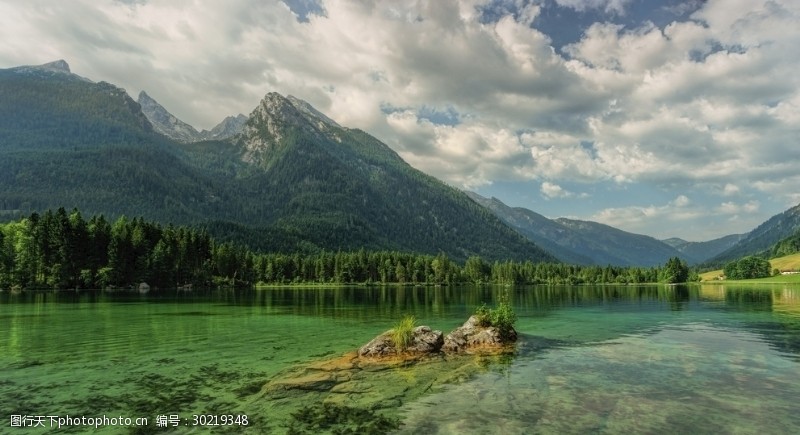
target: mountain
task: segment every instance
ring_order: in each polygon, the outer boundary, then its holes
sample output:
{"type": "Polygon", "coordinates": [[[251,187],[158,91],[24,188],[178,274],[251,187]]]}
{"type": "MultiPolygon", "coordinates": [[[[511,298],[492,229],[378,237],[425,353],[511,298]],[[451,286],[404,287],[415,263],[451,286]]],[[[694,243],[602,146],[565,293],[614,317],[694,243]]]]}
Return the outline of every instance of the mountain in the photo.
{"type": "Polygon", "coordinates": [[[691,242],[678,238],[672,238],[661,241],[671,246],[688,257],[692,258],[699,262],[703,262],[731,248],[744,238],[745,234],[735,234],[708,241],[702,242],[691,242]]]}
{"type": "Polygon", "coordinates": [[[95,83],[79,77],[56,63],[42,66],[0,70],[0,217],[8,219],[47,209],[79,207],[84,214],[104,213],[109,219],[120,215],[139,216],[167,223],[201,225],[218,238],[240,242],[257,249],[288,252],[330,250],[384,249],[436,254],[442,252],[459,261],[477,254],[488,260],[503,259],[555,261],[553,257],[521,236],[459,191],[411,167],[384,143],[360,130],[342,127],[300,99],[269,93],[244,123],[241,133],[229,139],[182,143],[159,133],[137,103],[123,90],[107,83],[95,83]]]}
{"type": "MultiPolygon", "coordinates": [[[[539,214],[524,208],[511,208],[495,197],[490,199],[473,192],[466,192],[469,197],[479,204],[489,209],[504,222],[541,247],[556,256],[560,260],[572,264],[578,264],[587,265],[596,264],[595,260],[556,241],[567,239],[570,230],[562,225],[539,214]]],[[[602,262],[599,264],[607,264],[610,262],[602,262]]]]}
{"type": "Polygon", "coordinates": [[[767,254],[778,242],[791,236],[800,228],[800,203],[798,205],[772,217],[747,234],[736,244],[708,261],[709,265],[721,265],[725,263],[748,255],[767,254]]]}
{"type": "Polygon", "coordinates": [[[31,66],[22,66],[9,69],[9,71],[24,74],[29,74],[41,76],[48,76],[61,75],[62,78],[68,77],[71,79],[77,79],[85,81],[90,81],[87,79],[73,74],[68,64],[64,59],[59,60],[41,65],[31,66]]]}
{"type": "Polygon", "coordinates": [[[295,98],[269,92],[249,117],[243,132],[232,140],[240,161],[247,164],[240,176],[265,173],[269,176],[248,183],[254,194],[259,193],[271,208],[263,211],[263,219],[290,233],[304,233],[308,242],[331,249],[385,248],[430,253],[444,252],[455,258],[464,259],[472,255],[494,258],[510,258],[555,261],[552,257],[503,224],[490,213],[470,200],[466,195],[411,167],[386,145],[363,131],[342,127],[306,103],[295,98]]]}
{"type": "Polygon", "coordinates": [[[651,237],[629,233],[609,226],[593,222],[573,220],[563,218],[552,220],[525,208],[510,207],[495,198],[488,199],[474,192],[468,192],[469,196],[478,203],[488,208],[504,222],[563,261],[578,264],[586,264],[630,266],[648,266],[663,265],[670,257],[680,257],[693,262],[692,258],[651,237]]]}
{"type": "Polygon", "coordinates": [[[156,131],[175,140],[182,142],[192,142],[199,139],[200,134],[195,128],[179,119],[170,113],[155,100],[150,97],[145,91],[141,91],[137,100],[143,113],[151,123],[156,131]]]}
{"type": "Polygon", "coordinates": [[[221,140],[230,138],[241,133],[248,118],[242,114],[235,116],[228,116],[211,130],[204,130],[199,133],[199,140],[221,140]]]}
{"type": "Polygon", "coordinates": [[[70,72],[68,64],[62,60],[38,66],[25,66],[0,70],[0,147],[7,151],[13,149],[21,151],[67,149],[79,150],[120,143],[143,143],[153,140],[153,126],[142,113],[139,104],[130,98],[124,90],[106,82],[96,83],[70,72]]]}
{"type": "Polygon", "coordinates": [[[607,225],[594,222],[560,218],[555,220],[583,238],[570,239],[569,243],[575,250],[592,252],[593,258],[599,260],[607,256],[612,260],[609,264],[622,265],[651,266],[664,265],[671,257],[680,257],[691,263],[696,261],[679,252],[670,246],[652,237],[626,232],[607,225]]]}
{"type": "Polygon", "coordinates": [[[0,70],[0,217],[6,219],[61,206],[78,207],[86,212],[113,215],[143,216],[164,221],[185,222],[199,221],[220,208],[219,201],[233,191],[229,185],[198,169],[187,160],[186,154],[171,141],[156,132],[141,110],[141,106],[122,89],[105,82],[96,83],[71,73],[66,62],[0,70]]]}
{"type": "Polygon", "coordinates": [[[192,126],[179,119],[166,110],[163,106],[145,92],[141,91],[137,100],[144,114],[151,123],[156,131],[176,141],[186,143],[204,140],[220,140],[229,138],[241,132],[247,119],[245,115],[231,116],[227,117],[210,131],[206,130],[199,132],[192,126]]]}

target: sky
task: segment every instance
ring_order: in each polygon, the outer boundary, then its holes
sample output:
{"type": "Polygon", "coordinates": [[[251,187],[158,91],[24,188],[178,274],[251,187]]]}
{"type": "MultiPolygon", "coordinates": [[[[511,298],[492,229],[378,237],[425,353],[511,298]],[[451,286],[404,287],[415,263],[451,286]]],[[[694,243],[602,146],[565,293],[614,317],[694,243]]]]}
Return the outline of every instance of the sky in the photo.
{"type": "Polygon", "coordinates": [[[251,112],[269,91],[302,98],[344,126],[363,129],[385,142],[410,164],[456,188],[471,190],[544,215],[598,221],[634,233],[701,241],[751,230],[770,217],[800,203],[800,1],[794,0],[284,0],[32,0],[26,1],[0,0],[0,68],[67,60],[75,74],[124,87],[134,99],[142,89],[179,118],[200,129],[210,129],[226,116],[251,112]]]}

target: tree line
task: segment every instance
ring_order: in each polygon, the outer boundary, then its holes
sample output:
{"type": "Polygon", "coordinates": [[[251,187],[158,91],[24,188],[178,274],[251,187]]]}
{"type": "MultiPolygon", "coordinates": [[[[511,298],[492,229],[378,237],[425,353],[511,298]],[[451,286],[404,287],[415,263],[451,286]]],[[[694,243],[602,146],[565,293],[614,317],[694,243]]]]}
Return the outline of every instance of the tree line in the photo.
{"type": "Polygon", "coordinates": [[[234,243],[215,241],[204,228],[163,225],[138,218],[121,217],[110,223],[103,215],[95,215],[86,220],[76,208],[69,212],[60,208],[0,225],[0,289],[18,288],[22,289],[125,288],[144,282],[155,288],[174,288],[187,285],[201,286],[312,283],[352,284],[358,283],[445,284],[477,283],[520,284],[646,283],[662,281],[674,274],[674,268],[686,265],[673,258],[664,268],[652,267],[585,266],[527,261],[487,261],[477,256],[470,257],[462,264],[452,260],[444,253],[436,255],[391,251],[321,251],[310,253],[257,253],[234,243]]]}
{"type": "Polygon", "coordinates": [[[768,260],[755,256],[748,256],[737,260],[731,261],[724,266],[723,271],[726,279],[733,279],[737,280],[770,277],[773,273],[770,262],[768,260]]]}

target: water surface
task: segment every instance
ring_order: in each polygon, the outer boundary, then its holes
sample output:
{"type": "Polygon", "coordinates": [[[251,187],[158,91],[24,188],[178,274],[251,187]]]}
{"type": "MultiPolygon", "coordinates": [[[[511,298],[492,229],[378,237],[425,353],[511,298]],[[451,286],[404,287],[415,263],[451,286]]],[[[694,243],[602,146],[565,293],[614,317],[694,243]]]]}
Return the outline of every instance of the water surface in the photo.
{"type": "MultiPolygon", "coordinates": [[[[364,413],[335,414],[328,429],[369,428],[370,419],[388,418],[403,433],[793,433],[800,425],[797,409],[800,387],[800,289],[780,286],[739,288],[711,285],[687,287],[646,286],[642,287],[385,287],[277,288],[254,291],[206,291],[139,294],[88,292],[0,293],[0,433],[46,432],[11,428],[10,415],[110,415],[149,418],[148,431],[154,430],[156,415],[180,415],[182,425],[166,431],[205,433],[209,428],[189,425],[192,414],[248,415],[248,426],[215,427],[216,432],[313,432],[298,413],[329,403],[364,413]],[[460,324],[482,301],[491,304],[508,292],[518,313],[521,338],[515,355],[505,358],[465,357],[365,375],[336,391],[295,392],[277,400],[263,394],[262,386],[310,363],[335,359],[388,328],[405,314],[414,314],[419,322],[447,332],[460,324]]],[[[102,427],[100,433],[135,433],[138,428],[102,427]]],[[[82,432],[85,428],[62,428],[62,432],[82,432]]]]}

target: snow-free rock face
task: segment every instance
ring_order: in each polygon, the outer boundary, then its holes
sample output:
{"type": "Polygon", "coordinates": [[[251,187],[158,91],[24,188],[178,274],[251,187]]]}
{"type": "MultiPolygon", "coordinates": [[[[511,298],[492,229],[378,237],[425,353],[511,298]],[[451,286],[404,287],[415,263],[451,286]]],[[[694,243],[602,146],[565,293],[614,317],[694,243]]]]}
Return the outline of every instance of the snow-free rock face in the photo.
{"type": "Polygon", "coordinates": [[[269,92],[262,100],[259,105],[250,115],[245,125],[239,140],[243,150],[242,160],[249,163],[269,167],[272,161],[272,157],[277,154],[279,150],[288,145],[285,139],[291,135],[300,135],[315,143],[325,142],[324,134],[311,116],[307,113],[297,108],[290,99],[275,92],[269,92]]]}
{"type": "Polygon", "coordinates": [[[210,130],[203,130],[199,135],[199,140],[222,140],[230,138],[242,132],[247,121],[248,117],[242,114],[235,116],[229,116],[209,131],[210,130]]]}
{"type": "Polygon", "coordinates": [[[151,123],[156,131],[172,139],[186,143],[207,140],[222,140],[230,138],[242,132],[248,118],[241,114],[227,117],[211,130],[205,130],[198,132],[194,127],[174,116],[155,100],[143,91],[139,94],[138,103],[142,106],[142,111],[151,123]]]}
{"type": "Polygon", "coordinates": [[[192,142],[198,140],[200,135],[195,128],[174,116],[155,100],[149,96],[146,92],[142,91],[139,95],[138,100],[142,111],[153,126],[154,130],[168,137],[181,142],[192,142]]]}
{"type": "Polygon", "coordinates": [[[40,65],[29,65],[16,67],[8,69],[8,71],[12,71],[16,73],[36,75],[42,77],[56,77],[68,80],[77,80],[91,83],[92,81],[71,72],[70,67],[66,61],[62,59],[40,65]]]}
{"type": "Polygon", "coordinates": [[[62,59],[56,61],[44,64],[39,66],[39,68],[48,70],[53,71],[57,71],[62,72],[71,73],[70,67],[66,61],[62,59]]]}
{"type": "Polygon", "coordinates": [[[286,98],[300,111],[305,114],[307,119],[313,123],[319,128],[323,129],[330,126],[340,127],[340,125],[316,109],[307,102],[288,94],[286,98]]]}

